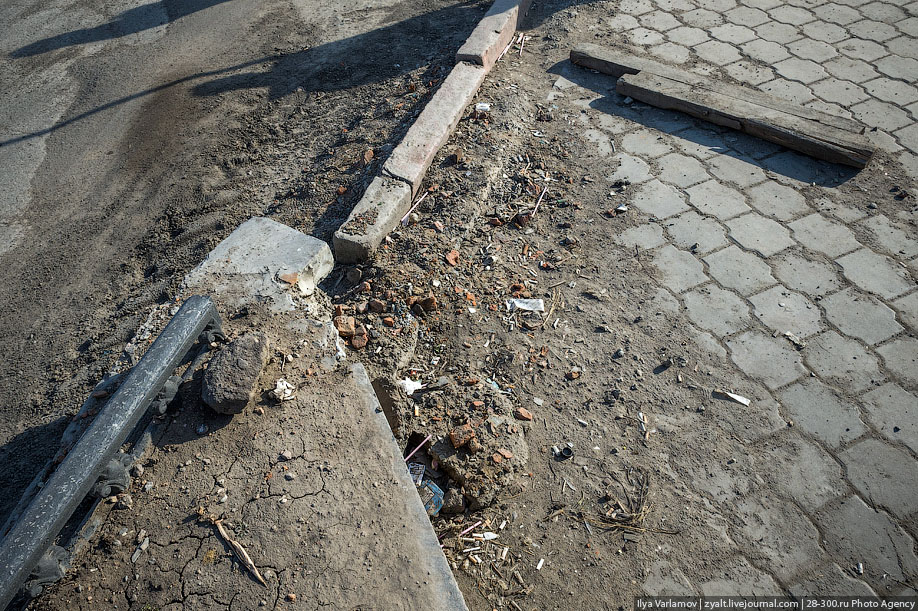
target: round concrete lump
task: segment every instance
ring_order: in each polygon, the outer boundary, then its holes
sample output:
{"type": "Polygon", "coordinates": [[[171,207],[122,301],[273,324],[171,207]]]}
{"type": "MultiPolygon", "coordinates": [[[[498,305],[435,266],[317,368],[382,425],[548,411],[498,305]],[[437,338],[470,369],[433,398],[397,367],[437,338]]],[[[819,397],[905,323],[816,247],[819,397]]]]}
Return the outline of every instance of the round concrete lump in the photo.
{"type": "Polygon", "coordinates": [[[203,378],[202,400],[215,411],[224,414],[234,414],[241,413],[254,396],[258,378],[269,356],[267,337],[260,333],[249,333],[238,338],[225,347],[212,358],[203,378]]]}

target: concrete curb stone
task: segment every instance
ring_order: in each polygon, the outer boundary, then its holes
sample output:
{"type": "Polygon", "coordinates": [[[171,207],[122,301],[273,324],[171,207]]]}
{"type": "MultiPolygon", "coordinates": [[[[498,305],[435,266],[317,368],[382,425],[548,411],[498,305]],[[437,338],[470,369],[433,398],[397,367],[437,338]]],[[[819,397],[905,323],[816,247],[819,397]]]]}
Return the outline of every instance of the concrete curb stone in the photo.
{"type": "Polygon", "coordinates": [[[395,228],[410,206],[412,194],[411,186],[406,182],[378,175],[372,182],[345,222],[334,234],[333,243],[335,255],[338,263],[349,263],[365,260],[373,253],[388,233],[395,228]]]}
{"type": "Polygon", "coordinates": [[[530,0],[496,0],[475,29],[456,54],[456,63],[465,61],[480,65],[489,71],[493,66],[502,51],[511,41],[522,17],[524,17],[529,8],[530,0]]]}

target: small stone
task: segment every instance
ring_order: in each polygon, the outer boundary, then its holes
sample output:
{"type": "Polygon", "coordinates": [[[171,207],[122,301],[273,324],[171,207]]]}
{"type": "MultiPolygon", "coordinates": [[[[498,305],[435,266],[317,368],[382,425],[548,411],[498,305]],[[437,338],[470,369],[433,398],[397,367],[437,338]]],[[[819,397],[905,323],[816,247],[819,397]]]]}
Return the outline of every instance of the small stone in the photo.
{"type": "Polygon", "coordinates": [[[346,275],[347,281],[352,284],[357,284],[362,278],[363,274],[361,270],[356,267],[352,267],[347,270],[346,275]]]}
{"type": "Polygon", "coordinates": [[[451,266],[457,266],[460,255],[459,250],[452,250],[446,254],[445,257],[446,262],[451,266]]]}
{"type": "Polygon", "coordinates": [[[337,316],[333,318],[333,323],[339,334],[342,338],[350,338],[355,334],[356,326],[356,321],[354,317],[350,316],[337,316]]]}
{"type": "Polygon", "coordinates": [[[240,414],[255,395],[257,381],[267,361],[269,354],[267,337],[260,333],[248,333],[238,338],[225,347],[212,358],[204,374],[201,395],[203,402],[216,412],[224,414],[240,414]]]}
{"type": "Polygon", "coordinates": [[[465,508],[464,498],[460,491],[456,488],[449,488],[444,495],[443,506],[440,513],[449,514],[458,514],[463,512],[465,508]]]}
{"type": "Polygon", "coordinates": [[[483,447],[476,437],[468,441],[467,447],[468,453],[474,454],[478,453],[483,447]]]}
{"type": "Polygon", "coordinates": [[[279,460],[282,461],[287,461],[292,460],[293,456],[293,454],[291,450],[288,449],[284,451],[279,455],[279,460]]]}
{"type": "Polygon", "coordinates": [[[458,449],[465,445],[472,439],[475,437],[475,432],[469,424],[464,424],[451,430],[449,434],[452,445],[458,449]]]}
{"type": "Polygon", "coordinates": [[[118,509],[131,509],[133,505],[133,500],[130,494],[123,494],[119,499],[117,506],[118,509]]]}
{"type": "Polygon", "coordinates": [[[367,308],[370,312],[377,313],[383,313],[386,309],[386,303],[381,300],[377,299],[372,299],[367,303],[367,308]]]}
{"type": "Polygon", "coordinates": [[[291,602],[295,602],[297,598],[296,594],[294,593],[288,593],[286,597],[287,600],[291,602]]]}
{"type": "Polygon", "coordinates": [[[142,464],[136,462],[131,468],[131,475],[134,477],[138,477],[142,476],[144,472],[144,468],[142,464]]]}
{"type": "Polygon", "coordinates": [[[512,459],[514,455],[511,451],[504,448],[500,448],[496,451],[505,459],[512,459]]]}
{"type": "Polygon", "coordinates": [[[388,327],[394,327],[395,323],[395,321],[393,317],[386,317],[382,319],[383,324],[388,327]]]}
{"type": "Polygon", "coordinates": [[[501,454],[496,452],[492,455],[492,458],[493,462],[498,463],[498,464],[502,462],[503,458],[501,454]]]}
{"type": "Polygon", "coordinates": [[[436,310],[438,306],[437,298],[433,296],[428,297],[423,299],[420,303],[421,306],[425,311],[430,312],[436,310]]]}
{"type": "Polygon", "coordinates": [[[284,474],[284,478],[288,481],[292,481],[296,479],[297,476],[295,472],[289,471],[284,474]]]}
{"type": "Polygon", "coordinates": [[[367,345],[368,341],[368,337],[364,334],[365,335],[355,335],[350,339],[350,343],[353,348],[357,350],[363,349],[367,345]]]}
{"type": "Polygon", "coordinates": [[[528,410],[522,407],[517,407],[513,413],[514,417],[519,420],[532,421],[533,417],[532,413],[528,410]]]}

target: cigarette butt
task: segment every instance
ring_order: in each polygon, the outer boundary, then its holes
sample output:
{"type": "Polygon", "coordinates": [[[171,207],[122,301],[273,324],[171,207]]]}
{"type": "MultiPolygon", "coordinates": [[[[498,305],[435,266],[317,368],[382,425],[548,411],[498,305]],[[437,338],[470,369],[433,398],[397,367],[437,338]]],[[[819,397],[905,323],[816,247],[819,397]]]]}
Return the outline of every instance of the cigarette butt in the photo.
{"type": "Polygon", "coordinates": [[[541,569],[544,564],[544,559],[540,559],[536,567],[536,570],[541,570],[541,569]]]}

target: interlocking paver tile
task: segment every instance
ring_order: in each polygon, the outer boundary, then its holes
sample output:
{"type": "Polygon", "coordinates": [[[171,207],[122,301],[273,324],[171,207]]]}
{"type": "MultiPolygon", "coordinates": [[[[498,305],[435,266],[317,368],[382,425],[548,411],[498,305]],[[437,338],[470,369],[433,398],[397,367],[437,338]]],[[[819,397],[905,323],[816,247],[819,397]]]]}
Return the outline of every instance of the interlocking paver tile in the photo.
{"type": "Polygon", "coordinates": [[[798,30],[794,26],[782,23],[770,22],[754,28],[759,37],[766,40],[782,44],[786,44],[800,38],[801,36],[798,30]]]}
{"type": "Polygon", "coordinates": [[[834,78],[829,78],[812,85],[812,88],[815,94],[824,100],[830,100],[843,105],[848,106],[858,103],[870,97],[861,87],[849,81],[845,81],[834,78]]]}
{"type": "Polygon", "coordinates": [[[617,181],[627,181],[633,184],[638,184],[646,181],[650,179],[652,175],[648,164],[640,158],[624,153],[618,153],[613,159],[613,168],[614,162],[618,162],[618,168],[609,178],[613,183],[617,181]]]}
{"type": "Polygon", "coordinates": [[[737,6],[736,0],[696,0],[696,4],[707,9],[723,13],[737,6]]]}
{"type": "Polygon", "coordinates": [[[724,181],[733,183],[741,187],[749,187],[764,181],[767,177],[759,166],[750,160],[739,158],[729,155],[721,155],[707,161],[710,171],[717,177],[724,181]]]}
{"type": "Polygon", "coordinates": [[[722,24],[711,29],[711,35],[716,39],[727,43],[740,44],[747,42],[756,38],[755,32],[749,28],[732,23],[722,24]]]}
{"type": "Polygon", "coordinates": [[[659,271],[666,287],[677,293],[683,292],[708,280],[704,272],[702,264],[690,253],[680,250],[670,245],[661,247],[653,261],[654,265],[659,271]]]}
{"type": "Polygon", "coordinates": [[[821,252],[833,258],[856,249],[862,246],[856,240],[852,231],[843,225],[830,221],[817,213],[808,216],[792,222],[788,225],[793,232],[793,236],[796,240],[809,249],[821,252]]]}
{"type": "Polygon", "coordinates": [[[775,63],[774,67],[779,74],[788,79],[801,82],[807,84],[821,80],[828,77],[827,72],[817,63],[809,60],[797,58],[791,58],[775,63]]]}
{"type": "Polygon", "coordinates": [[[883,436],[892,441],[904,443],[918,454],[918,397],[910,393],[894,382],[890,382],[868,392],[862,396],[862,403],[866,409],[869,420],[883,436]]]}
{"type": "Polygon", "coordinates": [[[640,15],[651,11],[654,7],[650,0],[621,0],[618,7],[619,11],[633,15],[640,15]]]}
{"type": "Polygon", "coordinates": [[[865,20],[848,25],[847,28],[854,36],[864,39],[880,42],[886,41],[899,35],[899,33],[894,26],[885,23],[869,20],[865,20]]]}
{"type": "Polygon", "coordinates": [[[918,16],[911,16],[906,19],[898,20],[895,23],[898,29],[906,35],[914,37],[918,37],[918,16]]]}
{"type": "Polygon", "coordinates": [[[822,530],[825,548],[842,567],[855,567],[860,563],[864,569],[863,579],[878,592],[885,592],[891,578],[900,582],[918,574],[918,557],[915,553],[912,539],[884,513],[878,512],[868,506],[858,497],[851,497],[840,504],[817,514],[816,521],[822,530]]]}
{"type": "Polygon", "coordinates": [[[890,77],[898,79],[914,80],[914,75],[918,74],[918,60],[911,58],[894,55],[890,55],[875,62],[876,68],[884,74],[890,77]]]}
{"type": "Polygon", "coordinates": [[[807,373],[799,353],[783,338],[776,338],[757,331],[748,331],[727,341],[733,361],[744,373],[763,382],[768,388],[773,389],[789,384],[807,373]]]}
{"type": "Polygon", "coordinates": [[[819,332],[823,326],[821,322],[821,314],[817,307],[808,299],[802,295],[779,285],[749,298],[753,305],[756,317],[774,331],[780,334],[791,332],[799,337],[804,338],[819,332]]]}
{"type": "Polygon", "coordinates": [[[759,9],[746,6],[741,6],[726,12],[726,18],[733,23],[744,26],[753,27],[770,21],[769,15],[763,11],[759,9]]]}
{"type": "Polygon", "coordinates": [[[647,28],[640,27],[629,31],[626,34],[633,44],[638,45],[655,45],[664,42],[662,34],[647,28]]]}
{"type": "Polygon", "coordinates": [[[802,83],[781,78],[759,85],[759,89],[770,94],[798,104],[805,104],[814,99],[814,95],[811,89],[802,83]]]}
{"type": "Polygon", "coordinates": [[[786,47],[777,43],[759,38],[746,43],[741,46],[744,53],[752,58],[769,65],[790,58],[790,55],[786,47]]]}
{"type": "Polygon", "coordinates": [[[893,132],[903,127],[912,123],[907,113],[895,106],[891,104],[876,100],[872,99],[863,102],[852,107],[851,110],[855,117],[866,125],[883,129],[889,132],[893,132]]]}
{"type": "Polygon", "coordinates": [[[695,127],[681,131],[672,138],[680,149],[689,154],[700,159],[707,159],[727,150],[724,136],[717,132],[711,129],[703,127],[695,127]]]}
{"type": "Polygon", "coordinates": [[[660,180],[683,188],[706,181],[712,178],[707,173],[703,165],[696,158],[676,153],[672,153],[659,159],[658,163],[662,170],[659,176],[660,180]]]}
{"type": "Polygon", "coordinates": [[[822,198],[816,201],[816,209],[821,213],[825,215],[830,215],[843,222],[850,224],[867,217],[865,209],[856,207],[856,205],[862,205],[863,201],[853,205],[852,204],[835,201],[828,198],[822,198]]]}
{"type": "Polygon", "coordinates": [[[769,441],[764,456],[769,467],[764,475],[771,485],[781,492],[788,498],[792,498],[807,511],[814,511],[829,501],[844,494],[847,488],[841,476],[841,467],[832,457],[816,444],[803,438],[792,430],[769,441]]]}
{"type": "Polygon", "coordinates": [[[906,385],[918,389],[918,338],[910,337],[900,337],[876,349],[882,358],[887,369],[896,376],[906,385]]]}
{"type": "Polygon", "coordinates": [[[724,229],[715,221],[701,215],[694,210],[690,210],[677,217],[667,220],[666,224],[667,230],[675,244],[683,249],[690,250],[701,255],[705,254],[723,246],[728,243],[724,229]]]}
{"type": "Polygon", "coordinates": [[[914,332],[918,332],[918,292],[914,292],[892,302],[893,307],[900,313],[900,319],[914,332]]]}
{"type": "Polygon", "coordinates": [[[615,238],[615,242],[624,246],[631,248],[637,247],[646,250],[654,248],[663,244],[666,242],[662,234],[662,228],[659,224],[653,223],[632,227],[624,231],[615,238]]]}
{"type": "Polygon", "coordinates": [[[809,378],[780,391],[778,396],[787,413],[791,416],[795,424],[806,432],[831,447],[837,447],[863,435],[867,430],[860,418],[856,405],[840,397],[817,379],[809,378]]]}
{"type": "Polygon", "coordinates": [[[709,28],[723,22],[722,16],[718,12],[700,8],[695,10],[689,11],[681,15],[681,20],[687,25],[702,28],[709,28]]]}
{"type": "Polygon", "coordinates": [[[805,198],[797,190],[773,181],[769,181],[751,188],[748,192],[749,201],[754,208],[763,214],[784,221],[788,221],[809,211],[805,198]]]}
{"type": "Polygon", "coordinates": [[[911,150],[918,151],[918,124],[914,123],[911,125],[895,132],[895,136],[907,147],[911,150]]]}
{"type": "Polygon", "coordinates": [[[760,161],[763,168],[776,174],[776,180],[786,183],[790,183],[797,188],[804,187],[799,183],[806,183],[806,185],[823,184],[838,177],[838,169],[817,159],[788,150],[769,157],[760,161]]]}
{"type": "Polygon", "coordinates": [[[873,504],[885,507],[898,517],[903,518],[916,511],[916,492],[915,485],[918,480],[918,462],[908,454],[882,441],[874,439],[866,439],[855,444],[838,455],[846,467],[848,478],[856,489],[873,504]]]}
{"type": "Polygon", "coordinates": [[[855,9],[834,3],[829,3],[821,6],[817,6],[812,9],[813,13],[822,20],[842,25],[847,25],[863,18],[855,9]]]}
{"type": "Polygon", "coordinates": [[[658,132],[653,131],[646,129],[642,129],[625,135],[622,141],[622,148],[627,151],[643,157],[657,157],[669,152],[673,149],[663,138],[658,132]]]}
{"type": "Polygon", "coordinates": [[[754,212],[747,214],[734,218],[725,222],[729,230],[730,237],[745,249],[757,252],[764,257],[769,257],[796,244],[790,237],[788,230],[780,224],[754,212]]]}
{"type": "Polygon", "coordinates": [[[907,14],[898,7],[893,4],[886,2],[872,2],[859,8],[859,11],[866,17],[878,21],[889,23],[896,23],[907,18],[907,14]]]}
{"type": "Polygon", "coordinates": [[[618,13],[608,21],[607,26],[611,31],[627,31],[639,27],[639,22],[634,16],[624,13],[618,13]]]}
{"type": "Polygon", "coordinates": [[[650,52],[654,55],[662,59],[671,63],[680,64],[687,62],[691,57],[689,49],[684,46],[670,42],[666,42],[661,44],[650,47],[650,52]]]}
{"type": "Polygon", "coordinates": [[[733,78],[745,84],[753,85],[757,85],[774,79],[774,71],[769,67],[747,60],[741,60],[725,67],[724,70],[733,78]]]}
{"type": "Polygon", "coordinates": [[[702,29],[689,26],[682,26],[669,31],[666,34],[667,38],[673,42],[690,47],[709,40],[708,34],[702,29]]]}
{"type": "Polygon", "coordinates": [[[700,327],[713,332],[721,337],[730,335],[748,327],[751,322],[748,305],[734,293],[721,289],[715,285],[708,284],[685,294],[683,298],[689,318],[700,327]]]}
{"type": "Polygon", "coordinates": [[[889,299],[897,297],[914,288],[915,284],[903,269],[887,258],[868,249],[862,249],[837,259],[838,263],[842,266],[844,275],[850,280],[861,288],[867,291],[889,299]]]}
{"type": "Polygon", "coordinates": [[[741,59],[741,56],[733,45],[719,41],[711,40],[695,46],[694,49],[698,56],[711,63],[721,66],[732,63],[741,59]]]}
{"type": "Polygon", "coordinates": [[[769,15],[776,21],[783,23],[797,26],[814,21],[815,17],[810,11],[800,7],[782,5],[768,11],[769,15]]]}
{"type": "Polygon", "coordinates": [[[868,389],[874,384],[885,381],[876,357],[868,353],[862,345],[856,340],[842,336],[833,330],[829,330],[809,340],[804,352],[807,364],[823,379],[840,388],[861,391],[868,389]]]}
{"type": "Polygon", "coordinates": [[[771,262],[775,275],[783,284],[792,289],[800,291],[814,297],[821,296],[836,290],[841,287],[841,283],[835,270],[834,266],[823,261],[808,259],[798,252],[786,252],[779,255],[771,262]]]}
{"type": "Polygon", "coordinates": [[[870,346],[886,340],[902,331],[903,327],[896,322],[895,313],[888,306],[869,296],[850,287],[824,298],[821,302],[826,311],[826,318],[844,334],[860,339],[870,346]]]}
{"type": "Polygon", "coordinates": [[[887,55],[888,51],[884,46],[872,41],[854,38],[838,43],[836,48],[846,56],[871,62],[887,55]]]}
{"type": "Polygon", "coordinates": [[[858,83],[862,83],[877,77],[879,75],[871,65],[863,61],[846,57],[838,57],[823,64],[824,68],[835,77],[844,80],[849,80],[858,83]]]}
{"type": "Polygon", "coordinates": [[[745,203],[744,197],[738,190],[731,188],[716,181],[712,180],[692,187],[686,190],[691,204],[703,213],[715,216],[722,220],[730,218],[751,210],[745,203]]]}
{"type": "Polygon", "coordinates": [[[807,38],[788,44],[787,48],[792,53],[798,57],[816,62],[821,63],[838,55],[833,46],[827,43],[807,38]]]}
{"type": "MultiPolygon", "coordinates": [[[[818,21],[805,24],[801,29],[804,35],[808,38],[827,43],[836,43],[847,38],[848,34],[845,29],[835,24],[818,21]]],[[[837,54],[833,53],[833,57],[837,54]]]]}
{"type": "Polygon", "coordinates": [[[826,567],[816,566],[812,575],[788,586],[788,591],[795,597],[833,597],[839,592],[846,592],[847,595],[873,597],[877,594],[863,581],[851,577],[836,564],[833,563],[826,567]]]}
{"type": "Polygon", "coordinates": [[[783,596],[783,591],[770,575],[752,566],[745,558],[737,557],[723,561],[713,579],[699,584],[702,596],[712,597],[721,596],[729,596],[738,591],[744,591],[756,596],[783,596]]]}
{"type": "Polygon", "coordinates": [[[879,99],[901,106],[905,106],[913,102],[918,101],[918,90],[913,86],[898,80],[883,77],[868,82],[864,84],[865,90],[873,96],[879,99]]]}
{"type": "Polygon", "coordinates": [[[889,41],[888,40],[885,44],[886,49],[891,53],[902,56],[918,59],[918,45],[915,45],[915,39],[909,36],[902,36],[889,41]]]}
{"type": "Polygon", "coordinates": [[[666,185],[654,179],[639,187],[634,196],[632,202],[636,207],[648,214],[661,218],[669,217],[689,209],[682,194],[672,186],[666,185]]]}
{"type": "Polygon", "coordinates": [[[710,274],[722,285],[736,290],[743,295],[749,295],[760,291],[776,282],[768,265],[760,258],[735,246],[729,247],[708,255],[703,259],[709,266],[710,274]]]}
{"type": "Polygon", "coordinates": [[[644,26],[658,32],[663,32],[680,26],[682,24],[672,14],[666,11],[659,10],[644,14],[639,17],[639,22],[644,26]]]}
{"type": "Polygon", "coordinates": [[[737,525],[731,532],[737,540],[753,551],[757,562],[781,580],[786,580],[814,562],[826,557],[819,546],[819,534],[815,527],[797,507],[777,498],[762,494],[757,496],[749,495],[739,500],[735,507],[737,525]]]}

